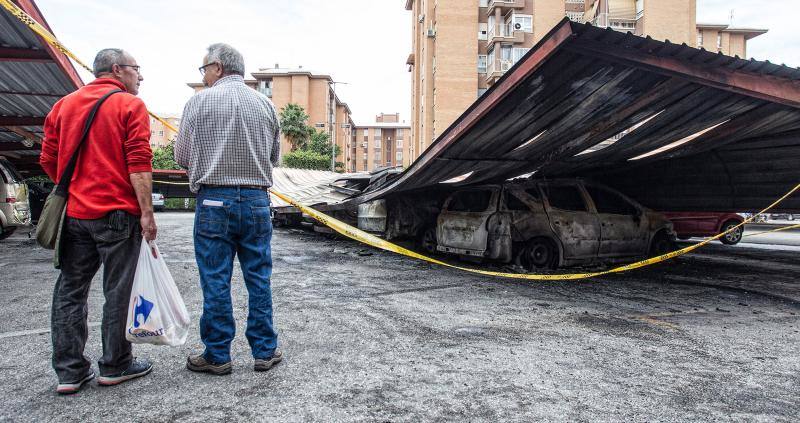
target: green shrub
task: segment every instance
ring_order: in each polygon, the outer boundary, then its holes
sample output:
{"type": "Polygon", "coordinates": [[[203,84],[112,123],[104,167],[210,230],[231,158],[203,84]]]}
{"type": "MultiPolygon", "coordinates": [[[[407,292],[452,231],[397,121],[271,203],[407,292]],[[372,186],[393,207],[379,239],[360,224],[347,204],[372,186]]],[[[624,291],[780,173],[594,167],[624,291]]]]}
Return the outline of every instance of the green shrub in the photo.
{"type": "Polygon", "coordinates": [[[330,156],[324,156],[314,152],[305,150],[298,150],[283,155],[283,166],[291,168],[318,170],[330,170],[330,156]]]}

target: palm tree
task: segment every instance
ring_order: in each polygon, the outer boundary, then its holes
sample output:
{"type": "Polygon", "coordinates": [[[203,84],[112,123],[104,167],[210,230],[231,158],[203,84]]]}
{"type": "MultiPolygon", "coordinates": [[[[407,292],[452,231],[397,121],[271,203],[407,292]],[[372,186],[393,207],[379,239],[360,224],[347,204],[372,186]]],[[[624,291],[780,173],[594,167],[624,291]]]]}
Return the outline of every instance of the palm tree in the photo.
{"type": "Polygon", "coordinates": [[[294,103],[289,103],[281,110],[280,115],[281,132],[287,137],[292,146],[292,151],[304,148],[308,142],[309,136],[309,132],[307,122],[309,116],[305,111],[303,107],[294,103]]]}

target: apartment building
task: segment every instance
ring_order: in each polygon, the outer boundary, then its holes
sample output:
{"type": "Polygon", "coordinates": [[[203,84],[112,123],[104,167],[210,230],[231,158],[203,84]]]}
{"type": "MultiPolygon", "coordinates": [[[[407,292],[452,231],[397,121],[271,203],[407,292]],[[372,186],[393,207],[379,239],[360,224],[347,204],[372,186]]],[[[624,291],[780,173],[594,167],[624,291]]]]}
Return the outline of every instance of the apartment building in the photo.
{"type": "MultiPolygon", "coordinates": [[[[173,131],[170,129],[160,121],[150,116],[150,123],[151,133],[150,144],[152,149],[164,147],[174,141],[177,136],[177,132],[173,131]]],[[[177,129],[180,123],[180,116],[172,114],[158,114],[158,116],[165,120],[171,125],[177,129]]]]}
{"type": "Polygon", "coordinates": [[[721,52],[726,55],[747,58],[747,41],[758,36],[769,32],[765,29],[745,28],[738,28],[723,24],[711,24],[697,23],[697,33],[696,46],[711,51],[721,52]]]}
{"type": "Polygon", "coordinates": [[[700,25],[696,23],[697,0],[406,0],[405,9],[412,12],[412,51],[407,60],[412,81],[411,138],[407,153],[412,162],[479,97],[566,16],[574,21],[636,34],[704,48],[742,57],[746,57],[746,41],[767,31],[764,30],[732,29],[726,26],[700,25]],[[473,7],[464,7],[467,2],[473,3],[473,7]]]}
{"type": "MultiPolygon", "coordinates": [[[[252,79],[246,79],[245,83],[252,88],[271,98],[278,112],[288,104],[293,103],[301,106],[309,116],[308,124],[320,131],[327,131],[335,144],[339,146],[340,153],[334,161],[343,163],[345,171],[350,170],[353,159],[350,155],[352,148],[350,142],[354,125],[349,106],[340,99],[335,91],[336,83],[330,75],[317,73],[301,68],[282,68],[277,64],[272,68],[262,68],[251,74],[252,79]]],[[[281,136],[281,152],[287,152],[291,150],[291,145],[285,136],[281,136]]],[[[201,83],[189,83],[188,85],[198,91],[205,87],[201,83]]]]}
{"type": "Polygon", "coordinates": [[[348,171],[355,172],[373,171],[378,169],[390,167],[408,167],[412,160],[409,153],[410,134],[411,126],[404,121],[400,121],[400,113],[390,114],[382,113],[375,118],[375,123],[357,124],[353,132],[350,155],[353,159],[349,164],[348,171]]]}

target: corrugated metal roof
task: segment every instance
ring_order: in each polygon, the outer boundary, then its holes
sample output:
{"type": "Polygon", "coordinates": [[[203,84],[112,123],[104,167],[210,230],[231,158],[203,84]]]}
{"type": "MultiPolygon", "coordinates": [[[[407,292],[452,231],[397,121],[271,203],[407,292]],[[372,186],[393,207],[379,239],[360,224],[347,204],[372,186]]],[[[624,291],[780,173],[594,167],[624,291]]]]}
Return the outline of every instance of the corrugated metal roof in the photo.
{"type": "MultiPolygon", "coordinates": [[[[447,186],[461,186],[500,181],[536,171],[536,177],[590,176],[616,183],[620,189],[646,204],[654,204],[652,184],[633,189],[643,177],[668,184],[671,165],[683,170],[692,165],[688,157],[714,157],[718,166],[703,170],[694,185],[676,188],[661,200],[674,200],[684,208],[751,209],[767,205],[755,197],[717,196],[701,202],[686,190],[733,192],[756,189],[769,195],[794,187],[788,181],[800,182],[800,166],[789,166],[800,161],[800,136],[783,150],[784,161],[775,161],[770,152],[774,145],[767,142],[759,148],[748,150],[747,162],[733,162],[738,148],[783,134],[800,133],[800,70],[763,61],[746,60],[688,47],[570,22],[565,19],[460,117],[403,174],[391,182],[371,187],[368,193],[352,200],[356,203],[404,192],[445,186],[439,184],[469,174],[464,180],[447,186]],[[722,179],[715,177],[720,167],[735,168],[737,174],[722,179]],[[601,150],[585,153],[611,138],[618,139],[601,150]]],[[[785,207],[800,208],[800,198],[786,203],[785,207]]]]}
{"type": "MultiPolygon", "coordinates": [[[[13,54],[26,54],[36,58],[27,60],[13,59],[11,55],[0,61],[0,118],[44,118],[58,99],[78,88],[82,83],[68,59],[62,54],[43,42],[35,33],[4,9],[0,7],[0,47],[13,54]]],[[[0,154],[6,155],[12,163],[18,166],[22,173],[28,175],[41,174],[42,170],[30,160],[30,156],[38,155],[38,150],[26,149],[22,142],[24,137],[11,131],[3,130],[0,134],[0,154]],[[25,157],[24,162],[16,157],[25,157]]],[[[47,24],[32,0],[18,1],[19,6],[48,29],[47,24]]],[[[20,129],[39,135],[43,132],[41,126],[25,126],[20,129]]]]}
{"type": "MultiPolygon", "coordinates": [[[[273,169],[273,188],[278,191],[289,196],[304,205],[311,205],[323,203],[338,203],[347,199],[349,195],[336,191],[331,185],[337,180],[342,178],[343,174],[334,172],[277,167],[273,169]]],[[[272,195],[272,202],[274,207],[290,206],[289,204],[272,195]]]]}

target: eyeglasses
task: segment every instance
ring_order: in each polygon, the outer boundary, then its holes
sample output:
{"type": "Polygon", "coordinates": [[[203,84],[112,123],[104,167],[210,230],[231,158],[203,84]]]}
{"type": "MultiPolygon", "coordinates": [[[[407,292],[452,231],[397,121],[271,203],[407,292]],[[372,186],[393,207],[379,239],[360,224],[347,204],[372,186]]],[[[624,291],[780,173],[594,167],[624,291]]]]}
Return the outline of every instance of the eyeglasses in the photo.
{"type": "Polygon", "coordinates": [[[213,65],[218,65],[218,63],[216,62],[212,62],[198,68],[198,69],[201,74],[201,75],[205,75],[207,67],[213,65]]]}
{"type": "Polygon", "coordinates": [[[118,66],[123,67],[129,67],[131,68],[139,74],[140,74],[140,66],[138,65],[119,64],[117,64],[118,66]]]}

